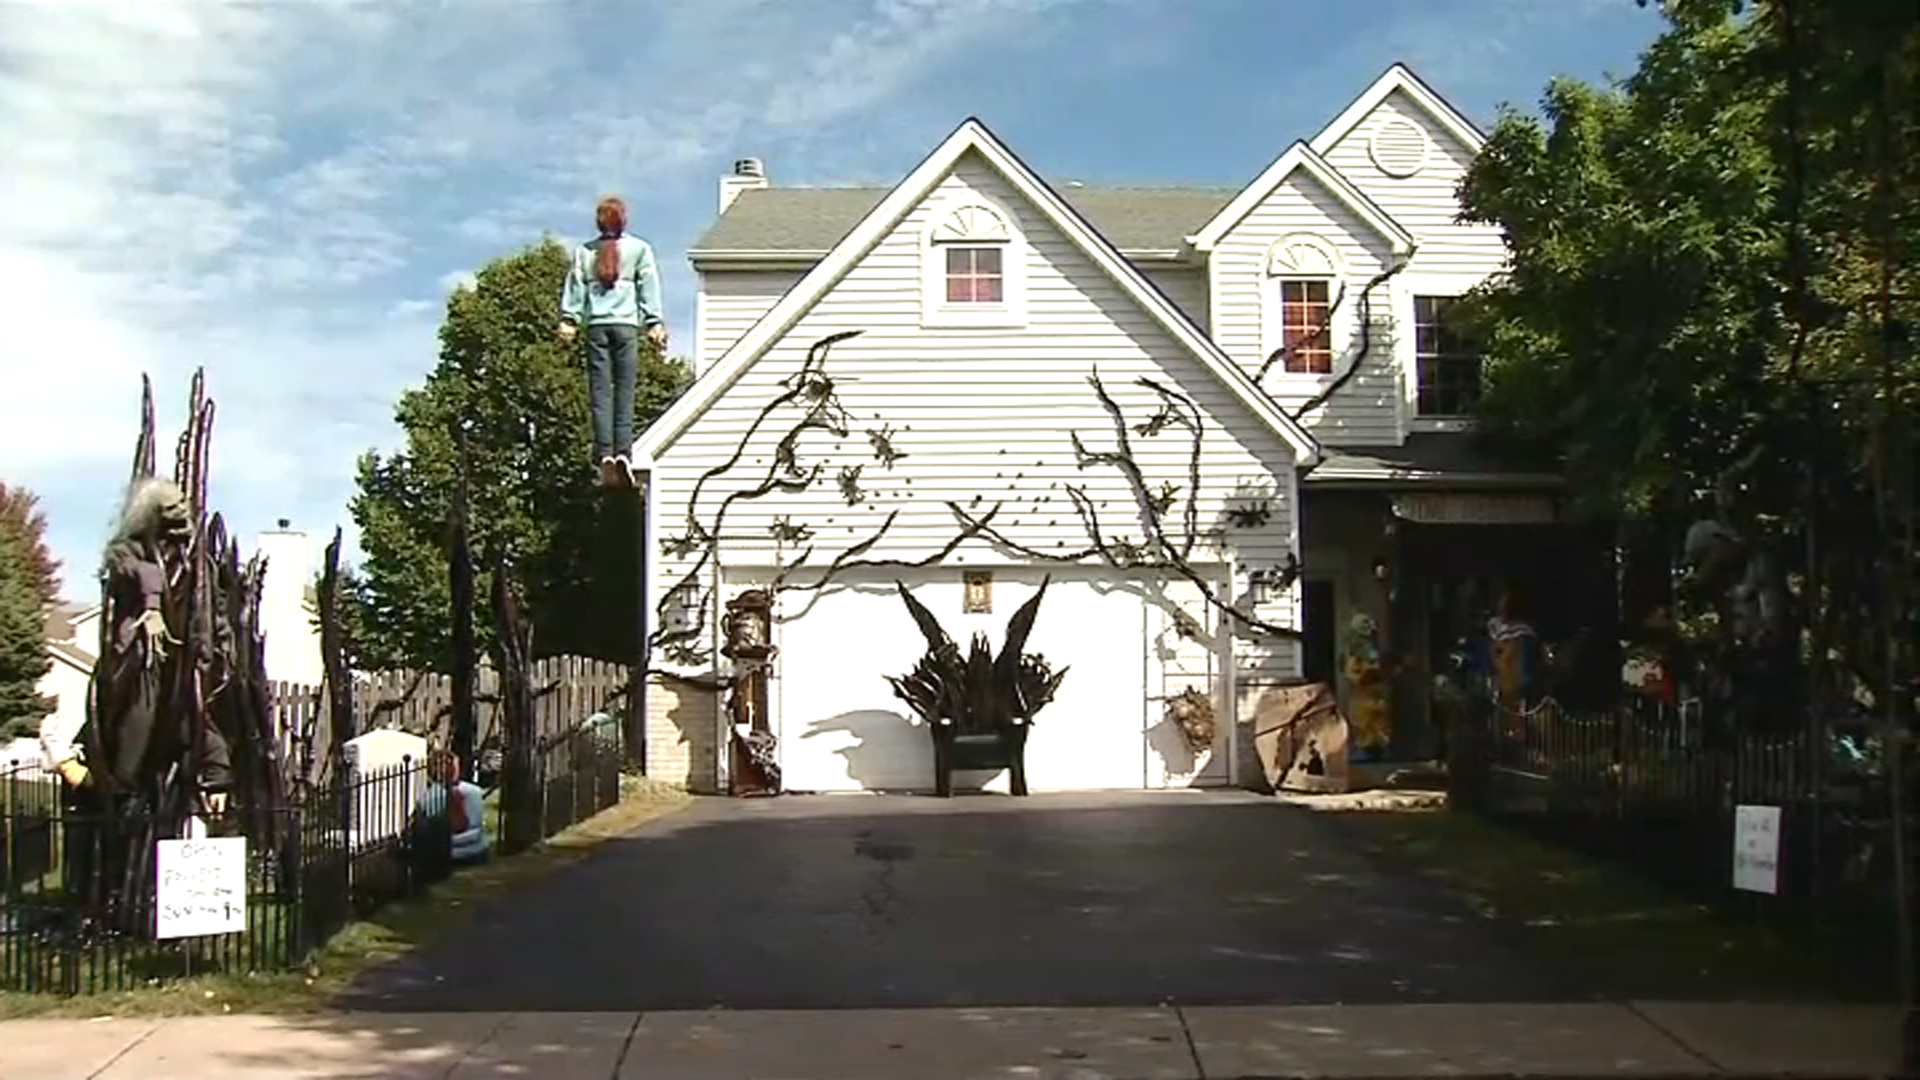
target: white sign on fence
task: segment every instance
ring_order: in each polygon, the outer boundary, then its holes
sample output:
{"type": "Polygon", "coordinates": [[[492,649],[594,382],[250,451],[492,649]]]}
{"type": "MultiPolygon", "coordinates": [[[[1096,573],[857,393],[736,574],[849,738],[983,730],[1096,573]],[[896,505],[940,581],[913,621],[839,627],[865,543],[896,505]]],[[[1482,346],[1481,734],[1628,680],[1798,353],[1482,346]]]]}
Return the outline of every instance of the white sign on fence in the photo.
{"type": "Polygon", "coordinates": [[[1777,894],[1781,809],[1776,806],[1740,805],[1736,807],[1733,853],[1733,887],[1738,890],[1770,894],[1777,894]]]}
{"type": "Polygon", "coordinates": [[[247,923],[247,845],[244,837],[162,840],[156,843],[156,938],[165,939],[243,932],[247,923]]]}

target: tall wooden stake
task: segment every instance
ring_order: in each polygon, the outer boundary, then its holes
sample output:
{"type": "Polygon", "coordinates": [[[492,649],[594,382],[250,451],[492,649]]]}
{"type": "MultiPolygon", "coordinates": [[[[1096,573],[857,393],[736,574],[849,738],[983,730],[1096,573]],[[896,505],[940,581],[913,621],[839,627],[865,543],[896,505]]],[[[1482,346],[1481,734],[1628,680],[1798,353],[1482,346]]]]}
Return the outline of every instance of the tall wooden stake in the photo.
{"type": "Polygon", "coordinates": [[[474,775],[477,722],[475,704],[478,659],[475,638],[474,570],[470,539],[471,503],[467,433],[463,421],[455,425],[458,473],[449,521],[448,556],[451,613],[452,691],[451,742],[464,776],[470,779],[474,775]]]}

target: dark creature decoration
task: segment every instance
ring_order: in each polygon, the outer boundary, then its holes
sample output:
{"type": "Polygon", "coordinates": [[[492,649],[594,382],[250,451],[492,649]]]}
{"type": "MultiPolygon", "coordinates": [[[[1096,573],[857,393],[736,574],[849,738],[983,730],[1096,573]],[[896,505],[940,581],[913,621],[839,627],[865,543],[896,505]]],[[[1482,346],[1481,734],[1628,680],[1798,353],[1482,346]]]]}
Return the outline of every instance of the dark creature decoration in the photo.
{"type": "Polygon", "coordinates": [[[938,619],[898,581],[895,586],[929,646],[912,671],[901,677],[884,676],[894,692],[926,722],[935,747],[936,790],[943,798],[951,793],[951,773],[960,768],[1005,768],[1010,771],[1012,794],[1027,795],[1023,746],[1035,715],[1052,700],[1069,669],[1053,670],[1042,654],[1023,652],[1051,577],[1011,617],[1001,651],[995,656],[984,633],[976,633],[965,655],[939,624],[938,619]]]}
{"type": "Polygon", "coordinates": [[[1202,690],[1190,687],[1166,699],[1164,709],[1165,718],[1179,729],[1188,747],[1195,753],[1205,752],[1213,747],[1217,732],[1214,704],[1212,698],[1202,690]]]}
{"type": "Polygon", "coordinates": [[[783,544],[805,543],[814,536],[812,528],[804,523],[794,524],[787,515],[780,515],[769,527],[769,533],[776,542],[783,544]]]}
{"type": "Polygon", "coordinates": [[[894,447],[892,440],[893,432],[889,424],[878,429],[868,429],[866,433],[876,458],[884,468],[892,468],[895,463],[908,455],[894,447]]]}
{"type": "Polygon", "coordinates": [[[1720,704],[1735,721],[1767,728],[1783,728],[1794,724],[1795,677],[1799,666],[1795,638],[1788,620],[1788,592],[1777,563],[1762,545],[1725,523],[1727,498],[1723,495],[1721,514],[1695,522],[1684,539],[1684,557],[1697,587],[1708,596],[1716,616],[1717,634],[1702,652],[1707,677],[1704,696],[1720,704]]]}
{"type": "Polygon", "coordinates": [[[1265,526],[1271,518],[1270,506],[1263,500],[1256,502],[1249,502],[1228,508],[1226,512],[1229,522],[1235,529],[1250,529],[1265,526]]]}
{"type": "Polygon", "coordinates": [[[842,497],[849,506],[856,506],[866,501],[867,496],[859,482],[861,473],[864,467],[863,463],[844,467],[838,472],[837,485],[842,497]]]}
{"type": "Polygon", "coordinates": [[[142,417],[130,481],[114,533],[102,557],[102,639],[80,732],[44,731],[42,743],[66,783],[68,804],[83,820],[97,823],[74,866],[92,925],[137,935],[152,932],[125,901],[152,879],[152,846],[157,840],[236,831],[235,816],[254,850],[290,873],[294,838],[286,820],[287,790],[258,623],[261,584],[268,566],[259,555],[242,565],[220,516],[206,511],[209,442],[215,409],[204,390],[204,372],[195,372],[186,428],[178,441],[172,481],[157,477],[152,384],[143,378],[142,417]]]}

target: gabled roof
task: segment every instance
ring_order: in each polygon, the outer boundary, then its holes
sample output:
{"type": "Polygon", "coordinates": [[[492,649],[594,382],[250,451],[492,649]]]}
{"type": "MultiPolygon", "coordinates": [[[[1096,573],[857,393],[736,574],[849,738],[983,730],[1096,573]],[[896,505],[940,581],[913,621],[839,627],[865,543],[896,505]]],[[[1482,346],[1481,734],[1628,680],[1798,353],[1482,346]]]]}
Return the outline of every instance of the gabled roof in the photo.
{"type": "Polygon", "coordinates": [[[1485,141],[1485,135],[1470,121],[1402,64],[1395,63],[1309,142],[1313,152],[1324,155],[1359,124],[1393,92],[1398,91],[1410,98],[1419,108],[1472,151],[1477,152],[1485,141]]]}
{"type": "Polygon", "coordinates": [[[1214,342],[1152,285],[1064,199],[1035,175],[978,120],[970,117],[867,213],[853,229],[651,425],[634,446],[636,466],[650,464],[908,214],[923,201],[969,152],[978,154],[1055,227],[1224,384],[1270,430],[1293,449],[1297,466],[1308,467],[1320,460],[1320,445],[1295,421],[1286,415],[1214,342]]]}
{"type": "Polygon", "coordinates": [[[92,652],[73,643],[57,641],[47,643],[46,648],[50,656],[65,663],[77,671],[84,673],[92,673],[96,658],[92,652]]]}
{"type": "Polygon", "coordinates": [[[1222,237],[1264,201],[1297,170],[1303,170],[1327,188],[1338,200],[1388,242],[1395,256],[1409,255],[1416,245],[1415,238],[1304,142],[1296,141],[1187,241],[1198,251],[1211,251],[1222,237]]]}
{"type": "MultiPolygon", "coordinates": [[[[821,258],[888,194],[890,187],[772,187],[741,192],[715,222],[691,246],[687,255],[696,262],[747,257],[821,258]]],[[[1187,236],[1217,213],[1240,189],[1214,186],[1180,187],[1067,185],[1055,187],[1055,191],[1122,253],[1178,252],[1187,236]]]]}

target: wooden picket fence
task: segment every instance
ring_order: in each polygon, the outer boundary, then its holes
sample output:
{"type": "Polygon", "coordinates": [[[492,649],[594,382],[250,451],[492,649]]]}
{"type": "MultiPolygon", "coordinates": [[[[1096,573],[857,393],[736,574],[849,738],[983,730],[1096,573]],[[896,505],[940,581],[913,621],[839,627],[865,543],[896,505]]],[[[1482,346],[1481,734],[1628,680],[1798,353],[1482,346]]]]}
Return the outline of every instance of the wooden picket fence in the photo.
{"type": "MultiPolygon", "coordinates": [[[[356,674],[351,694],[357,732],[395,727],[443,746],[450,742],[453,707],[452,677],[432,672],[386,671],[356,674]]],[[[532,672],[537,737],[543,745],[601,711],[618,713],[629,687],[629,666],[575,656],[554,656],[535,662],[532,672]]],[[[329,743],[328,718],[320,686],[274,683],[274,708],[283,750],[294,761],[302,744],[320,747],[329,743]]],[[[483,665],[476,678],[476,728],[482,745],[502,729],[497,673],[483,665]]]]}

